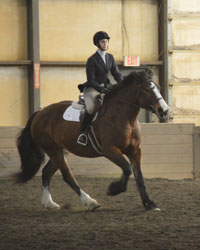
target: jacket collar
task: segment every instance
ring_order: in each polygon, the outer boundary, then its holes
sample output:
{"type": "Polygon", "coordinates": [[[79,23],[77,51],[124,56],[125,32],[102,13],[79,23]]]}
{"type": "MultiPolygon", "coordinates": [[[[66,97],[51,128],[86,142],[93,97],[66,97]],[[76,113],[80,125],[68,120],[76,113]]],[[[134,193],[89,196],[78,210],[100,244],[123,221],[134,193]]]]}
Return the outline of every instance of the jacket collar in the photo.
{"type": "Polygon", "coordinates": [[[97,59],[103,67],[107,70],[108,70],[108,57],[107,52],[105,56],[106,63],[106,65],[98,52],[96,52],[95,55],[97,59]]]}

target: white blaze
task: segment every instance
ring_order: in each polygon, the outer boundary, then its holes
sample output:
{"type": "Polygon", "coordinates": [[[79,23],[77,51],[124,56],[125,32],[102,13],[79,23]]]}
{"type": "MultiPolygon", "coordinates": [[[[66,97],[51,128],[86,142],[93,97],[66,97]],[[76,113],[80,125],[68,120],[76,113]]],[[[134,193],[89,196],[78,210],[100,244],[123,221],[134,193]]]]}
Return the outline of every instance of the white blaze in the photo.
{"type": "Polygon", "coordinates": [[[151,87],[156,97],[157,98],[161,108],[162,108],[164,112],[168,111],[169,110],[169,106],[167,104],[158,90],[156,86],[152,81],[151,83],[151,87]]]}

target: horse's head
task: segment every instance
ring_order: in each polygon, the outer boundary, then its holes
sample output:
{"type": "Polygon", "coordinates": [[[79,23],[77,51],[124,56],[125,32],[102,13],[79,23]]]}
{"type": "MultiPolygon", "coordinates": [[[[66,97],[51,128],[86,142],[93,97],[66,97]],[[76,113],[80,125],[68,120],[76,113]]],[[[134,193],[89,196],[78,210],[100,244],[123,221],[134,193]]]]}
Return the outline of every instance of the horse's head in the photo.
{"type": "Polygon", "coordinates": [[[137,73],[137,81],[139,89],[139,102],[141,107],[148,110],[152,111],[154,113],[161,119],[165,118],[168,115],[169,107],[165,101],[160,93],[160,86],[155,83],[153,78],[153,74],[151,70],[146,70],[148,71],[142,71],[137,73]]]}
{"type": "Polygon", "coordinates": [[[163,98],[160,93],[160,87],[155,83],[153,78],[153,74],[151,70],[140,70],[131,73],[127,76],[124,79],[121,83],[114,85],[114,86],[106,97],[108,98],[113,97],[113,99],[125,104],[135,105],[145,109],[151,111],[157,115],[160,119],[164,119],[168,114],[169,108],[167,104],[163,98]]]}

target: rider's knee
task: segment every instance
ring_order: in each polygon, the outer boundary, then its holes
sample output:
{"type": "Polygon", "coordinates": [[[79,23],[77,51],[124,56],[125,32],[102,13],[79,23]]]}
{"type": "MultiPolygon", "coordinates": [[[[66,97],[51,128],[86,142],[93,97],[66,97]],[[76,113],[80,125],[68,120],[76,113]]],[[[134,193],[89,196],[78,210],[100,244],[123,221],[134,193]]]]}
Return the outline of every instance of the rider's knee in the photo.
{"type": "Polygon", "coordinates": [[[87,106],[86,109],[87,110],[88,114],[92,115],[94,112],[94,105],[91,104],[87,106]]]}

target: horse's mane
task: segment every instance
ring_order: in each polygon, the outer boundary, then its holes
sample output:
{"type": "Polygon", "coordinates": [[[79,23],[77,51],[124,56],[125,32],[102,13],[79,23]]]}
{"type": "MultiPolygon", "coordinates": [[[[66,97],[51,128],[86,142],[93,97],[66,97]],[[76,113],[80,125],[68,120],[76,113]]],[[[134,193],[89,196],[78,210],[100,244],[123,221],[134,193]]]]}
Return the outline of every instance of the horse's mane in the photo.
{"type": "Polygon", "coordinates": [[[153,74],[151,70],[137,70],[132,72],[126,76],[124,78],[120,83],[114,85],[112,89],[110,91],[108,95],[109,96],[111,96],[121,89],[126,87],[130,85],[131,84],[140,84],[145,83],[148,79],[152,78],[153,74]]]}

